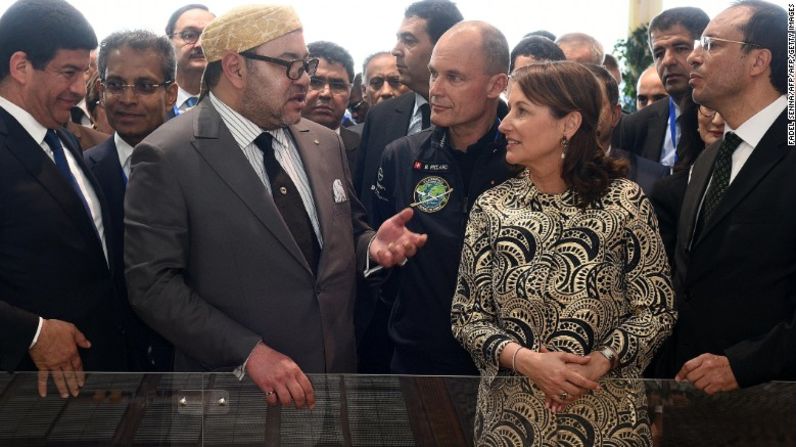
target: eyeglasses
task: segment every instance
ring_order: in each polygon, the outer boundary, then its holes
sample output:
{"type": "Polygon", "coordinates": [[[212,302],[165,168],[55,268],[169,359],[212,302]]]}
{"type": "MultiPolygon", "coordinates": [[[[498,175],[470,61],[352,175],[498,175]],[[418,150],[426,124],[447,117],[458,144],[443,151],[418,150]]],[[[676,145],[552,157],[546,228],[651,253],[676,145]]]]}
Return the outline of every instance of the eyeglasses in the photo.
{"type": "Polygon", "coordinates": [[[700,106],[698,109],[699,114],[709,119],[713,119],[715,116],[717,112],[714,110],[704,106],[700,106]]]}
{"type": "Polygon", "coordinates": [[[272,63],[286,67],[286,74],[289,79],[294,80],[299,80],[305,72],[311,77],[316,73],[319,62],[319,59],[315,58],[290,60],[286,60],[257,54],[249,52],[241,52],[241,56],[250,59],[272,63]]]}
{"type": "Polygon", "coordinates": [[[708,36],[703,36],[698,40],[694,40],[694,48],[702,48],[705,52],[710,53],[716,41],[717,42],[736,43],[736,44],[747,45],[757,47],[761,46],[758,44],[747,42],[731,40],[708,36]]]}
{"type": "Polygon", "coordinates": [[[187,44],[195,44],[198,40],[202,32],[203,31],[195,28],[187,28],[182,31],[173,33],[168,36],[171,38],[177,36],[184,42],[187,44]]]}
{"type": "Polygon", "coordinates": [[[360,110],[364,108],[367,104],[366,100],[364,98],[359,101],[355,103],[351,104],[349,104],[348,108],[350,112],[355,113],[359,112],[360,110]]]}
{"type": "Polygon", "coordinates": [[[166,81],[161,83],[153,83],[149,81],[137,81],[132,84],[124,84],[123,82],[114,80],[100,82],[106,92],[112,95],[122,95],[127,88],[131,88],[135,96],[145,96],[150,95],[156,92],[159,87],[167,87],[173,83],[173,80],[166,81]]]}
{"type": "Polygon", "coordinates": [[[375,90],[380,90],[386,81],[393,89],[398,89],[401,85],[399,76],[391,76],[385,77],[377,76],[369,79],[368,83],[371,88],[375,90]]]}

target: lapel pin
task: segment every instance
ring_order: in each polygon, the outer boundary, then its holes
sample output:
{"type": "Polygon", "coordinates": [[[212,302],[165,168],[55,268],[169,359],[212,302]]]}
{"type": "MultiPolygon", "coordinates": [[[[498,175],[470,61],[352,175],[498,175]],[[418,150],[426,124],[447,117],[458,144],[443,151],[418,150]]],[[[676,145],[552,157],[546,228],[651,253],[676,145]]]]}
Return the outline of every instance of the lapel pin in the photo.
{"type": "Polygon", "coordinates": [[[315,139],[314,142],[316,145],[319,145],[319,140],[317,139],[315,139]]]}

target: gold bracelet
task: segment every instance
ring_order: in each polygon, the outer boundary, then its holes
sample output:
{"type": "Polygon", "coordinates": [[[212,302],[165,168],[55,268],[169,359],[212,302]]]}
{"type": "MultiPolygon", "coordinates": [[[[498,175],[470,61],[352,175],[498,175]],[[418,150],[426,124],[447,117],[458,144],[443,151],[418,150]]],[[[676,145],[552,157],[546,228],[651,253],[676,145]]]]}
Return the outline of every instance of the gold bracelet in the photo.
{"type": "Polygon", "coordinates": [[[516,359],[518,352],[525,348],[524,347],[520,345],[518,349],[516,349],[512,356],[512,370],[516,372],[516,359]]]}

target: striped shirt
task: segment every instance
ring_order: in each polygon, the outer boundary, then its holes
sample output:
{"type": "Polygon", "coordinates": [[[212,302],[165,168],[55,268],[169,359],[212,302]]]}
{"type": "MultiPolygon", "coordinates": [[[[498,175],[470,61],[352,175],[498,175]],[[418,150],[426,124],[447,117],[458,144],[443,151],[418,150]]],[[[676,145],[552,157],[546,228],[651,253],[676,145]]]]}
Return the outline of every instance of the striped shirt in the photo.
{"type": "Polygon", "coordinates": [[[245,117],[225,104],[211,92],[209,98],[213,106],[219,113],[223,121],[264,186],[271,193],[270,183],[264,167],[263,154],[253,141],[263,132],[267,132],[272,135],[275,157],[297,188],[312,225],[321,248],[323,244],[317,213],[309,183],[303,164],[292,137],[286,128],[265,131],[245,117]]]}

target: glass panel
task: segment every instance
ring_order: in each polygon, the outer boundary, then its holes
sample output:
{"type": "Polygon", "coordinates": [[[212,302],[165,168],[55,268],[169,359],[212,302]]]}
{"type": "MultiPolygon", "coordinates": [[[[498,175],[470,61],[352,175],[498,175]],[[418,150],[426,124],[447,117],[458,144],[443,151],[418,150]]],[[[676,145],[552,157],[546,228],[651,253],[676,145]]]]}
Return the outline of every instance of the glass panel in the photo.
{"type": "MultiPolygon", "coordinates": [[[[48,398],[39,398],[36,391],[36,373],[0,374],[0,446],[98,446],[117,445],[150,446],[311,446],[335,445],[366,447],[432,445],[455,446],[473,444],[473,422],[480,379],[476,377],[427,377],[411,376],[317,375],[309,377],[315,389],[316,405],[315,410],[268,407],[260,390],[248,378],[240,382],[230,374],[119,374],[93,373],[88,375],[85,387],[78,398],[60,399],[51,383],[48,398]]],[[[655,446],[796,446],[796,382],[774,382],[734,392],[708,396],[687,384],[670,381],[605,381],[602,388],[620,394],[624,390],[645,390],[641,411],[631,413],[644,418],[644,407],[652,422],[651,430],[655,446]]],[[[493,389],[503,381],[508,388],[519,379],[499,376],[492,384],[493,389]]],[[[603,411],[595,406],[582,413],[603,411]]]]}

